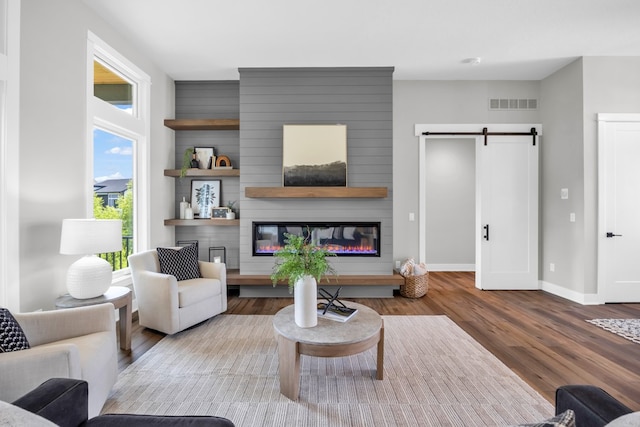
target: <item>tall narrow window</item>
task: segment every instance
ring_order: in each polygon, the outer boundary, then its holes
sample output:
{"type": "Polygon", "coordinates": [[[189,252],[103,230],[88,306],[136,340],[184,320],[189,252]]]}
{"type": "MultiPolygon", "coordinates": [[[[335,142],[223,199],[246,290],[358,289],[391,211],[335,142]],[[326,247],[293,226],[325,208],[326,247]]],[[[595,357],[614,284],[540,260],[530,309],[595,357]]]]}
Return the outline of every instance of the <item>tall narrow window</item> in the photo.
{"type": "Polygon", "coordinates": [[[149,183],[145,173],[148,169],[148,143],[149,77],[94,35],[89,33],[89,62],[87,66],[90,84],[88,104],[89,130],[88,139],[90,143],[87,152],[92,153],[90,163],[93,203],[88,215],[101,219],[122,219],[123,248],[122,253],[100,254],[113,265],[115,279],[128,273],[127,256],[135,251],[145,249],[148,244],[148,230],[146,194],[149,183]]]}

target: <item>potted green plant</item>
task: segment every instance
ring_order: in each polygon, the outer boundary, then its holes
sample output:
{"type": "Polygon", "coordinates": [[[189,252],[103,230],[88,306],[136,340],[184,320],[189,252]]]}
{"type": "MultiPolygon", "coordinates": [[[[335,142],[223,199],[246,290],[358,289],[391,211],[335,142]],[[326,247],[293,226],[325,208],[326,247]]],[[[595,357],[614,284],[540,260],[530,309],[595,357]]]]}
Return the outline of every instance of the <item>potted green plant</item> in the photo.
{"type": "Polygon", "coordinates": [[[228,201],[226,205],[228,211],[226,215],[226,219],[235,219],[236,216],[234,208],[235,206],[236,201],[235,200],[233,201],[228,201]]]}
{"type": "Polygon", "coordinates": [[[288,282],[290,292],[294,293],[295,318],[296,324],[301,327],[314,327],[317,323],[317,284],[326,274],[336,274],[335,270],[330,264],[327,258],[336,255],[325,248],[312,242],[308,227],[306,236],[285,233],[285,245],[274,253],[275,261],[271,278],[274,286],[280,281],[284,280],[288,282]]]}
{"type": "Polygon", "coordinates": [[[195,153],[194,148],[186,148],[183,156],[183,160],[180,175],[180,179],[187,175],[186,174],[187,169],[192,168],[198,168],[198,162],[195,157],[195,153]]]}

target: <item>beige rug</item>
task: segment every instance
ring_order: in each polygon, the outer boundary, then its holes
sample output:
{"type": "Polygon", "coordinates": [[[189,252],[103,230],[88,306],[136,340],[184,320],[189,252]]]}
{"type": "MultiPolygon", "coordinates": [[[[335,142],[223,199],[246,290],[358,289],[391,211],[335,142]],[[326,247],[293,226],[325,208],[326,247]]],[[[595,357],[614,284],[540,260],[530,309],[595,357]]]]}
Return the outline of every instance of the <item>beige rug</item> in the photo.
{"type": "Polygon", "coordinates": [[[104,413],[184,414],[195,415],[210,414],[230,418],[238,427],[252,426],[502,426],[542,420],[553,415],[553,406],[448,318],[444,316],[385,316],[385,377],[382,382],[375,379],[375,348],[361,354],[342,358],[319,358],[301,356],[301,388],[299,401],[291,401],[279,393],[277,348],[272,328],[272,316],[244,315],[220,315],[190,330],[165,338],[122,373],[104,409],[104,413]]]}

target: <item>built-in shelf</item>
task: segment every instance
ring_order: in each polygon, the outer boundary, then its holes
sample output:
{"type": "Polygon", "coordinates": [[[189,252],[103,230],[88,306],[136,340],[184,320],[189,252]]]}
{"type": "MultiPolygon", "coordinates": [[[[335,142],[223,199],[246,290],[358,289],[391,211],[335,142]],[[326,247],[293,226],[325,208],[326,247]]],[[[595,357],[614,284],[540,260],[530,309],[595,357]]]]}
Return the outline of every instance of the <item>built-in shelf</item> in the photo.
{"type": "Polygon", "coordinates": [[[240,123],[239,119],[165,119],[164,122],[165,126],[175,130],[240,130],[240,123]]]}
{"type": "MultiPolygon", "coordinates": [[[[240,169],[202,169],[190,168],[185,171],[185,177],[235,177],[240,176],[240,169]]],[[[164,176],[171,177],[180,177],[181,173],[181,169],[164,169],[164,176]]]]}
{"type": "Polygon", "coordinates": [[[239,219],[235,219],[215,218],[209,219],[164,219],[164,225],[169,226],[238,226],[240,223],[239,219]]]}
{"type": "Polygon", "coordinates": [[[386,198],[388,194],[388,187],[245,187],[245,196],[249,198],[386,198]]]}

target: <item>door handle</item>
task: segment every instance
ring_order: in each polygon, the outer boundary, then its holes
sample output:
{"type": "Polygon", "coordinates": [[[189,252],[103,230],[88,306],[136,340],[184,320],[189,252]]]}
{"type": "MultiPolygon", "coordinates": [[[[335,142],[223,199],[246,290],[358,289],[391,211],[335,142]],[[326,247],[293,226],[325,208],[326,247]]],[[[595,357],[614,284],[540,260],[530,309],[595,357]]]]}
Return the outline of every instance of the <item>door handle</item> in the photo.
{"type": "Polygon", "coordinates": [[[486,225],[482,227],[485,231],[483,238],[487,241],[489,241],[489,224],[486,225]]]}
{"type": "Polygon", "coordinates": [[[620,236],[620,237],[623,235],[617,234],[615,234],[611,232],[607,232],[606,235],[607,238],[617,237],[620,236]]]}

